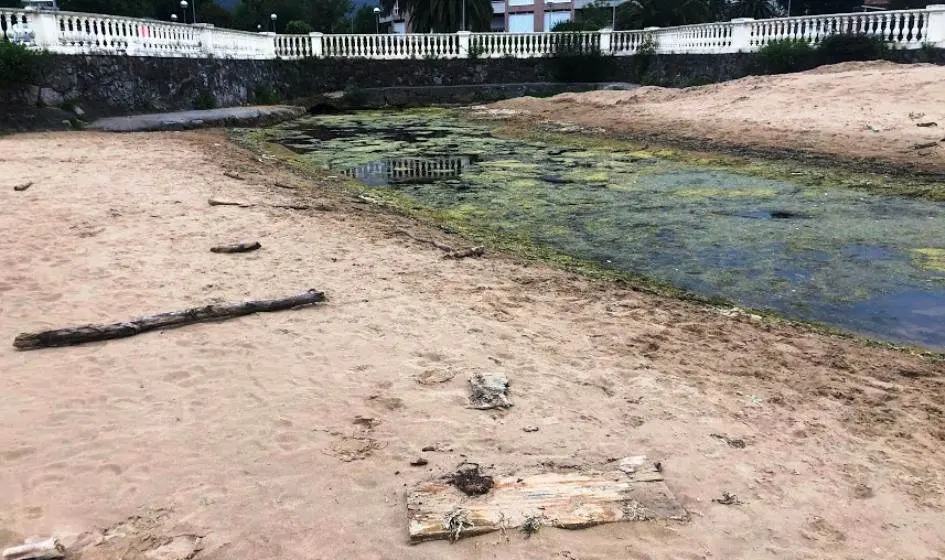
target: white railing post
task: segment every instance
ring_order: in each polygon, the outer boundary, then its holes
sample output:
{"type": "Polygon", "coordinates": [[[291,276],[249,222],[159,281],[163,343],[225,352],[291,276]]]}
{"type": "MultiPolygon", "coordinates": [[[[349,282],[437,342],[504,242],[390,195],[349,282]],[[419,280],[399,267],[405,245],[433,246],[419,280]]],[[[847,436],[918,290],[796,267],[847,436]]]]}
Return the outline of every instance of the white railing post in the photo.
{"type": "Polygon", "coordinates": [[[456,34],[458,38],[458,58],[469,58],[469,52],[471,40],[471,32],[467,31],[458,31],[456,34]]]}
{"type": "Polygon", "coordinates": [[[645,37],[650,38],[655,54],[665,54],[664,49],[664,43],[661,31],[661,27],[655,26],[642,28],[646,34],[645,37]]]}
{"type": "Polygon", "coordinates": [[[33,33],[33,40],[37,48],[43,49],[54,50],[59,44],[60,37],[59,28],[57,17],[55,12],[45,12],[39,11],[30,14],[30,26],[33,33]]]}
{"type": "Polygon", "coordinates": [[[324,37],[322,32],[314,32],[309,34],[311,39],[312,57],[319,57],[323,56],[324,49],[323,48],[323,41],[324,37]]]}
{"type": "Polygon", "coordinates": [[[598,31],[599,39],[599,48],[601,54],[610,54],[612,51],[612,36],[613,30],[610,28],[604,28],[598,31]]]}
{"type": "Polygon", "coordinates": [[[752,23],[756,20],[753,18],[736,18],[731,20],[732,26],[732,30],[730,52],[752,52],[751,37],[752,23]]]}
{"type": "Polygon", "coordinates": [[[198,23],[193,25],[196,29],[196,34],[199,44],[200,52],[208,56],[217,56],[214,49],[214,24],[198,23]]]}
{"type": "Polygon", "coordinates": [[[926,38],[926,42],[939,47],[945,47],[945,4],[936,4],[927,6],[928,22],[928,34],[926,38]]]}

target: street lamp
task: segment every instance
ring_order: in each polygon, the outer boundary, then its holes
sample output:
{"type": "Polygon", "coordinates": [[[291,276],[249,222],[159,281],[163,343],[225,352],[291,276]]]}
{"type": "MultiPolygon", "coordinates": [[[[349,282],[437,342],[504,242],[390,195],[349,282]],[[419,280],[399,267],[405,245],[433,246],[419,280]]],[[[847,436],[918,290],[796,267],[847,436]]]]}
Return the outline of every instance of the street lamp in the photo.
{"type": "Polygon", "coordinates": [[[170,15],[170,18],[172,22],[177,23],[178,19],[178,17],[176,13],[170,15]]]}
{"type": "Polygon", "coordinates": [[[278,18],[277,14],[273,12],[270,16],[270,17],[272,24],[272,30],[274,34],[276,31],[276,22],[278,18]]]}
{"type": "Polygon", "coordinates": [[[373,10],[376,20],[376,34],[379,34],[379,21],[381,10],[379,7],[375,7],[373,10]]]}
{"type": "Polygon", "coordinates": [[[183,21],[185,23],[187,23],[187,8],[189,4],[188,4],[187,0],[181,0],[180,3],[181,9],[182,7],[183,21]]]}
{"type": "Polygon", "coordinates": [[[462,0],[462,4],[461,25],[462,31],[466,31],[466,0],[462,0]]]}
{"type": "Polygon", "coordinates": [[[262,32],[262,26],[261,24],[257,24],[257,32],[262,32]]]}

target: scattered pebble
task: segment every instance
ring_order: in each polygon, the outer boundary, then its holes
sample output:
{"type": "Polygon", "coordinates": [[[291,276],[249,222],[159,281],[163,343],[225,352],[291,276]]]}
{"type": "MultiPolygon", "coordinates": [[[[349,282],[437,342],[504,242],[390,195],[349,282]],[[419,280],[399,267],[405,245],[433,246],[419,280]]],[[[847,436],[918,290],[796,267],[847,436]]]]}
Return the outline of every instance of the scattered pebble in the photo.
{"type": "Polygon", "coordinates": [[[423,447],[421,451],[424,452],[431,452],[436,450],[435,446],[429,445],[431,446],[427,446],[423,447]]]}
{"type": "Polygon", "coordinates": [[[536,432],[540,429],[536,426],[527,426],[523,428],[523,431],[528,432],[536,432]]]}
{"type": "Polygon", "coordinates": [[[410,463],[411,466],[424,466],[428,464],[428,460],[422,457],[418,457],[413,460],[410,463]]]}

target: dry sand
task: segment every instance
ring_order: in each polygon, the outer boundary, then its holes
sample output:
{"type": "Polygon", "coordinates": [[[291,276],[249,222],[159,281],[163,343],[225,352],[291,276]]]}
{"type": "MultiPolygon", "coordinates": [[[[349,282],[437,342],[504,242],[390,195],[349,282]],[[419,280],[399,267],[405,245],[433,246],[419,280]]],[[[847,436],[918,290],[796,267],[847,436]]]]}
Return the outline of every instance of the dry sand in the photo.
{"type": "Polygon", "coordinates": [[[537,119],[569,122],[616,132],[652,134],[665,139],[702,140],[728,148],[746,147],[767,150],[794,150],[824,154],[852,160],[872,160],[891,163],[922,171],[945,172],[945,67],[923,64],[899,65],[888,62],[864,62],[826,66],[807,72],[787,75],[750,77],[714,85],[681,89],[644,87],[631,91],[605,91],[563,94],[547,99],[523,98],[500,102],[494,107],[522,112],[529,121],[537,119]],[[918,126],[932,122],[938,126],[918,126]]]}
{"type": "Polygon", "coordinates": [[[392,232],[403,227],[422,237],[432,233],[327,187],[311,189],[322,210],[209,207],[207,197],[222,196],[260,203],[287,203],[294,192],[272,186],[273,181],[302,182],[230,146],[219,132],[142,134],[58,133],[0,137],[0,232],[5,240],[0,263],[0,501],[0,548],[31,535],[73,535],[107,527],[110,539],[85,549],[82,560],[466,558],[602,559],[623,558],[942,558],[945,554],[945,378],[943,367],[924,358],[591,281],[545,267],[501,258],[443,260],[441,251],[392,232]],[[573,469],[640,452],[662,462],[668,485],[691,514],[691,522],[613,524],[577,531],[546,529],[527,541],[517,533],[409,546],[405,518],[406,488],[471,459],[499,474],[573,469]],[[17,353],[9,344],[18,332],[80,323],[116,320],[213,301],[289,295],[311,287],[325,290],[332,300],[323,306],[199,325],[79,347],[17,353]],[[514,408],[504,413],[466,408],[466,380],[473,372],[504,371],[512,380],[514,408]],[[210,254],[212,244],[259,239],[264,249],[243,255],[210,254]],[[739,496],[741,506],[712,503],[724,490],[739,496]],[[745,448],[730,447],[711,433],[745,440],[745,448]],[[425,468],[407,464],[432,444],[425,468]],[[225,169],[240,169],[247,181],[224,177],[225,169]],[[36,183],[24,193],[10,188],[25,179],[36,183]]]}

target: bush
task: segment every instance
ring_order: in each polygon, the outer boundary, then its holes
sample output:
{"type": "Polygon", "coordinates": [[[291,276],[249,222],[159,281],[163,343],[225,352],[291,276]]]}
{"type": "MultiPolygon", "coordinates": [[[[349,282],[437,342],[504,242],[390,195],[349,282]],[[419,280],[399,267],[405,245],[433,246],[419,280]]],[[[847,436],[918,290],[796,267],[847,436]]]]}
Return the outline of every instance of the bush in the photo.
{"type": "Polygon", "coordinates": [[[553,26],[551,31],[556,32],[594,31],[598,31],[598,27],[591,22],[579,21],[575,22],[569,20],[560,22],[553,26]]]}
{"type": "Polygon", "coordinates": [[[768,43],[758,53],[759,64],[763,73],[772,74],[778,74],[803,71],[813,68],[817,62],[816,57],[817,51],[804,39],[782,39],[768,43]]]}
{"type": "Polygon", "coordinates": [[[16,44],[0,38],[0,90],[6,90],[15,89],[29,84],[39,78],[47,60],[47,54],[32,51],[21,45],[16,44]]]}
{"type": "Polygon", "coordinates": [[[314,32],[314,28],[308,23],[304,21],[300,20],[294,20],[288,22],[285,28],[285,34],[308,34],[314,32]]]}
{"type": "Polygon", "coordinates": [[[883,59],[888,57],[890,50],[882,38],[860,34],[842,34],[827,36],[819,45],[817,51],[819,64],[832,64],[850,61],[866,61],[883,59]]]}
{"type": "Polygon", "coordinates": [[[216,108],[216,101],[212,93],[207,89],[203,89],[198,91],[193,104],[195,109],[201,110],[212,109],[216,108]]]}
{"type": "Polygon", "coordinates": [[[256,104],[265,105],[275,105],[281,103],[281,96],[277,90],[270,86],[257,85],[252,92],[252,102],[256,104]]]}
{"type": "Polygon", "coordinates": [[[563,82],[599,82],[613,79],[615,74],[616,66],[612,56],[606,56],[601,53],[597,45],[584,45],[581,34],[563,34],[556,37],[554,60],[554,72],[557,80],[563,82]]]}

